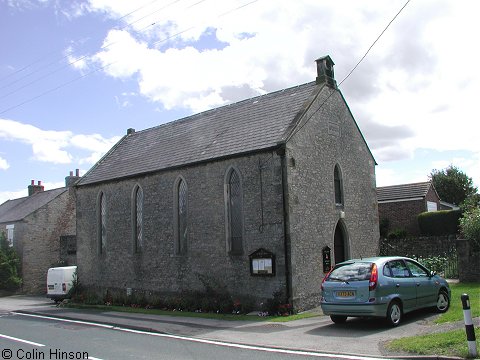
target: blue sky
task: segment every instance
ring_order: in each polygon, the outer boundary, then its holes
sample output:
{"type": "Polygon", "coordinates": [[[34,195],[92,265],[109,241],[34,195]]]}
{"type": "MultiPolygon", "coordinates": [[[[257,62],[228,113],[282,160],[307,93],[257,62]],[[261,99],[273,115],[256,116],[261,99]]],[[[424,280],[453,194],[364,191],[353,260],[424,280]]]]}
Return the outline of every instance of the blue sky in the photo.
{"type": "MultiPolygon", "coordinates": [[[[42,181],[46,189],[63,186],[65,176],[79,168],[82,175],[131,128],[141,130],[224,104],[315,80],[315,59],[328,54],[334,60],[337,83],[345,78],[406,1],[347,0],[338,2],[311,0],[230,0],[226,1],[200,0],[92,0],[88,1],[0,0],[0,172],[0,202],[24,196],[31,180],[42,181]]],[[[478,42],[480,5],[479,1],[411,0],[356,69],[340,87],[379,165],[376,169],[378,186],[427,180],[432,169],[441,169],[453,164],[472,177],[476,186],[480,185],[480,120],[475,107],[480,91],[480,76],[477,72],[480,47],[472,45],[478,42]]]]}

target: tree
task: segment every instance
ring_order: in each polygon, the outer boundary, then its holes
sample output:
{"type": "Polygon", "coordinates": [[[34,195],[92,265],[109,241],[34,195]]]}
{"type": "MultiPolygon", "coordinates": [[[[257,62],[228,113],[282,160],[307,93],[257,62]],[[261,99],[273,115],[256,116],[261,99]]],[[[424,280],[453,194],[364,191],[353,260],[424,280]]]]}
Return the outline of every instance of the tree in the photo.
{"type": "Polygon", "coordinates": [[[460,220],[460,227],[463,234],[467,240],[471,241],[474,249],[479,250],[480,248],[480,207],[473,207],[466,211],[465,211],[463,216],[460,220]]]}
{"type": "Polygon", "coordinates": [[[458,205],[462,204],[465,200],[477,193],[478,189],[473,184],[473,180],[455,166],[451,165],[444,170],[438,170],[434,169],[429,176],[441,200],[458,205]]]}
{"type": "Polygon", "coordinates": [[[18,275],[18,271],[19,261],[18,257],[14,249],[8,246],[4,232],[0,232],[0,290],[14,290],[18,288],[21,284],[22,280],[18,275]]]}

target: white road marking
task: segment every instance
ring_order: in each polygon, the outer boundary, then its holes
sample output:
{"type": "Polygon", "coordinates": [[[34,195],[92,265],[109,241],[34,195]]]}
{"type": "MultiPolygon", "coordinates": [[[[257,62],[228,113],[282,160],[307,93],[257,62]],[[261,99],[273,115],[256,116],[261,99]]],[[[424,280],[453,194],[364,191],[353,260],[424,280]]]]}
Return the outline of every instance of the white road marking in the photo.
{"type": "Polygon", "coordinates": [[[131,329],[115,326],[92,322],[59,318],[57,317],[13,312],[18,315],[53,320],[64,322],[80,324],[126,332],[165,338],[181,340],[212,345],[234,348],[267,352],[276,353],[317,357],[324,357],[351,360],[386,360],[383,358],[356,355],[346,355],[308,351],[264,347],[260,346],[231,343],[214,340],[210,340],[169,334],[165,334],[145,331],[131,329]]]}
{"type": "Polygon", "coordinates": [[[18,342],[20,342],[31,345],[39,347],[43,347],[47,345],[37,343],[22,339],[9,336],[8,335],[0,334],[0,338],[3,338],[11,340],[18,342]]]}

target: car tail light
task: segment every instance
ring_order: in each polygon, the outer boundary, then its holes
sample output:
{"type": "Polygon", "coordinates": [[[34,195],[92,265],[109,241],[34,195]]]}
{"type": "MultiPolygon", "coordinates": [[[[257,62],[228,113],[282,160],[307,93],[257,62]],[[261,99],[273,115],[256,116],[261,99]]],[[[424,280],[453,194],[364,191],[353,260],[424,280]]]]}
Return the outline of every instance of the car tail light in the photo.
{"type": "Polygon", "coordinates": [[[62,287],[63,292],[66,292],[66,283],[64,283],[63,282],[62,287]]]}
{"type": "Polygon", "coordinates": [[[378,275],[377,266],[376,264],[372,264],[371,275],[370,274],[369,286],[369,290],[371,291],[375,289],[377,285],[378,279],[378,275]]]}
{"type": "Polygon", "coordinates": [[[322,281],[321,286],[321,291],[324,291],[324,289],[323,285],[326,280],[330,274],[333,270],[333,266],[330,270],[325,276],[322,281]]]}

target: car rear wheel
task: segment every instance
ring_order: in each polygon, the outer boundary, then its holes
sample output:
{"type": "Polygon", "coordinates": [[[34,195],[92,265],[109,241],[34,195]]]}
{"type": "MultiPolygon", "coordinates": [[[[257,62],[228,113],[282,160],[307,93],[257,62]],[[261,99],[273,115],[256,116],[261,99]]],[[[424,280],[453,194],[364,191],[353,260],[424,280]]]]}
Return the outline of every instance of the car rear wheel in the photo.
{"type": "Polygon", "coordinates": [[[446,291],[445,290],[441,290],[439,293],[437,298],[436,309],[437,312],[442,313],[446,312],[448,309],[450,304],[450,300],[446,291]]]}
{"type": "Polygon", "coordinates": [[[387,321],[390,325],[394,327],[399,325],[402,319],[402,310],[401,305],[398,301],[394,301],[392,302],[391,302],[387,310],[387,318],[386,316],[387,321]]]}
{"type": "Polygon", "coordinates": [[[337,324],[345,323],[347,319],[347,316],[331,315],[330,317],[333,322],[337,324]]]}

